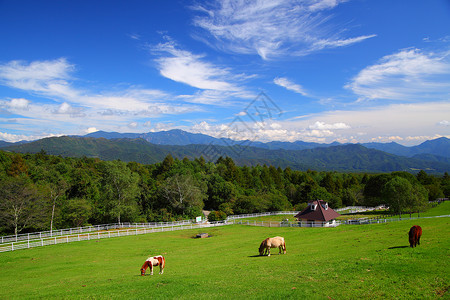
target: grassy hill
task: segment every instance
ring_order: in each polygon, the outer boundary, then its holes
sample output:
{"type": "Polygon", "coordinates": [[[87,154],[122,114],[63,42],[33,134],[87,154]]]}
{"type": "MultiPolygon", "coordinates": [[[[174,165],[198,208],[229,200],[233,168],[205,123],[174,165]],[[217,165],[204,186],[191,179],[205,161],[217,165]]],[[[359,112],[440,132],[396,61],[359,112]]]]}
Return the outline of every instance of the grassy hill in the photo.
{"type": "Polygon", "coordinates": [[[177,231],[56,245],[4,253],[0,254],[0,288],[4,299],[34,298],[97,299],[139,299],[146,298],[169,299],[210,299],[217,298],[240,299],[280,299],[284,298],[301,299],[350,299],[363,298],[386,299],[424,299],[447,298],[450,279],[450,239],[449,217],[415,221],[405,221],[361,226],[343,225],[336,228],[264,228],[237,225],[204,229],[213,236],[206,239],[192,239],[200,230],[177,231]],[[284,236],[287,244],[287,255],[257,256],[257,248],[264,238],[277,235],[284,236]],[[167,261],[164,275],[140,276],[139,269],[149,255],[163,254],[167,261]],[[408,247],[407,231],[417,223],[423,228],[422,244],[414,249],[408,247]]]}
{"type": "Polygon", "coordinates": [[[181,159],[185,157],[192,159],[197,158],[203,155],[206,159],[216,160],[219,156],[230,156],[238,165],[250,165],[265,164],[283,168],[288,167],[298,170],[304,170],[311,169],[321,171],[334,170],[332,171],[371,172],[384,172],[425,170],[429,173],[443,173],[450,170],[450,163],[438,161],[429,161],[393,155],[374,149],[370,149],[354,144],[302,150],[272,150],[255,147],[243,147],[237,146],[229,147],[213,145],[213,149],[208,149],[207,145],[194,145],[176,146],[151,144],[143,139],[116,139],[94,138],[60,137],[47,138],[30,143],[2,148],[6,151],[12,151],[24,153],[36,153],[42,150],[49,154],[56,155],[79,157],[83,156],[92,157],[97,157],[103,160],[112,160],[119,159],[123,161],[134,161],[145,164],[150,164],[162,161],[168,153],[175,157],[181,159]],[[209,150],[213,150],[216,155],[212,156],[209,150]]]}

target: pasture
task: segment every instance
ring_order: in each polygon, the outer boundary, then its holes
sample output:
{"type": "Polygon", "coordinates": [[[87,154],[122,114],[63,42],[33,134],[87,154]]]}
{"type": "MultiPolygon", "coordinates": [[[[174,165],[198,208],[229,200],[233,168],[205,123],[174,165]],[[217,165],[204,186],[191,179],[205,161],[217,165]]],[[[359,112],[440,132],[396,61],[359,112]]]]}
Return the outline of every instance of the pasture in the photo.
{"type": "Polygon", "coordinates": [[[367,298],[386,299],[422,299],[449,298],[450,268],[450,217],[366,225],[342,225],[336,228],[273,228],[235,225],[202,229],[213,237],[202,239],[192,239],[200,230],[188,230],[70,243],[9,252],[0,254],[0,299],[62,298],[79,299],[91,298],[100,299],[208,299],[215,298],[242,299],[247,298],[256,299],[282,298],[343,299],[367,298]],[[286,238],[287,255],[258,256],[258,247],[264,238],[278,235],[286,238]],[[148,256],[163,254],[167,260],[164,275],[140,276],[140,268],[148,256]],[[414,249],[409,248],[408,237],[409,228],[418,223],[423,229],[421,245],[414,249]]]}

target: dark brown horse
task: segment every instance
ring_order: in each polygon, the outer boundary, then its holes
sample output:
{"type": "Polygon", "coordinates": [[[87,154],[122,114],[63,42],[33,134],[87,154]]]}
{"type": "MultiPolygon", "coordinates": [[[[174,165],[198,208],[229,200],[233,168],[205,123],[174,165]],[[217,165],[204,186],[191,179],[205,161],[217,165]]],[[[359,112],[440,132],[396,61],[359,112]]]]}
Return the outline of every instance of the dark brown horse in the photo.
{"type": "Polygon", "coordinates": [[[422,229],[420,226],[416,225],[415,225],[411,227],[409,233],[409,239],[410,247],[416,247],[416,245],[420,245],[420,238],[422,234],[422,229]]]}

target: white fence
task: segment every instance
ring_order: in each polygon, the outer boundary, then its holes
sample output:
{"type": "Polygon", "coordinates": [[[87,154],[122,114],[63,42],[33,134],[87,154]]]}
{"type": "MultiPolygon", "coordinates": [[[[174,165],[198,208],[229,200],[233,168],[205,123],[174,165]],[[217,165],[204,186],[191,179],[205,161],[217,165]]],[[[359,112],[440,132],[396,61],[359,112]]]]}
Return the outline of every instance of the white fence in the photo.
{"type": "Polygon", "coordinates": [[[237,219],[250,218],[266,216],[277,215],[295,215],[299,213],[299,211],[277,211],[275,212],[270,212],[258,213],[250,214],[232,215],[227,217],[227,220],[233,220],[237,219]]]}
{"type": "Polygon", "coordinates": [[[0,252],[4,252],[30,248],[78,241],[92,240],[124,236],[144,234],[158,232],[174,231],[178,230],[223,226],[228,224],[224,222],[201,223],[197,224],[192,223],[184,224],[179,224],[182,222],[174,222],[167,226],[160,226],[159,222],[157,227],[140,227],[139,224],[132,224],[131,228],[121,229],[106,230],[94,232],[88,232],[64,235],[65,236],[60,235],[51,237],[44,237],[35,239],[21,240],[22,241],[4,243],[0,244],[0,252]]]}
{"type": "Polygon", "coordinates": [[[275,221],[249,221],[251,220],[243,221],[233,220],[233,224],[237,224],[253,226],[270,227],[336,227],[342,224],[344,224],[339,221],[334,220],[329,222],[306,222],[302,221],[296,222],[283,221],[279,222],[275,221]]]}
{"type": "Polygon", "coordinates": [[[137,223],[120,223],[105,224],[92,226],[71,228],[65,229],[61,229],[50,231],[37,232],[14,235],[4,236],[1,237],[1,243],[11,242],[15,242],[31,240],[38,239],[43,239],[51,237],[58,237],[70,235],[79,234],[102,231],[107,230],[127,228],[141,228],[145,227],[146,228],[165,227],[172,226],[187,225],[191,224],[194,220],[182,220],[184,221],[168,222],[137,223]]]}
{"type": "Polygon", "coordinates": [[[450,215],[446,215],[434,217],[413,217],[382,219],[372,219],[364,218],[353,220],[340,221],[320,222],[259,221],[241,220],[239,219],[275,215],[294,215],[299,212],[288,211],[283,212],[275,212],[230,216],[224,221],[214,222],[196,223],[192,220],[173,222],[143,223],[136,223],[108,224],[85,227],[73,228],[26,234],[22,234],[17,236],[6,236],[2,237],[0,245],[0,252],[5,252],[42,246],[81,241],[124,236],[144,234],[156,232],[161,232],[211,227],[221,226],[235,224],[254,226],[271,227],[336,227],[342,224],[356,225],[365,224],[384,223],[405,220],[412,220],[429,218],[450,217],[450,215]]]}
{"type": "Polygon", "coordinates": [[[409,220],[416,220],[433,218],[450,217],[450,215],[433,216],[429,217],[410,217],[406,215],[405,216],[404,218],[389,218],[385,219],[377,218],[367,218],[351,219],[343,221],[342,220],[342,224],[353,225],[360,225],[369,224],[384,223],[400,221],[409,220]]]}

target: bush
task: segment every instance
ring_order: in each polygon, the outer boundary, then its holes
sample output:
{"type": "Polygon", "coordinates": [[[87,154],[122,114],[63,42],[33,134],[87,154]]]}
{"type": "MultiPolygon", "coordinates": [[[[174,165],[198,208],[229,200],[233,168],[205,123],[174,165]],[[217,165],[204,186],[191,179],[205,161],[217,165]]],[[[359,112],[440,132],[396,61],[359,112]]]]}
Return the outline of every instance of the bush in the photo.
{"type": "Polygon", "coordinates": [[[226,219],[227,217],[226,213],[222,211],[218,210],[220,211],[211,211],[209,215],[208,216],[208,220],[209,222],[222,221],[226,219]]]}

